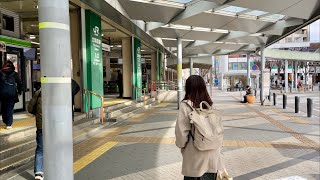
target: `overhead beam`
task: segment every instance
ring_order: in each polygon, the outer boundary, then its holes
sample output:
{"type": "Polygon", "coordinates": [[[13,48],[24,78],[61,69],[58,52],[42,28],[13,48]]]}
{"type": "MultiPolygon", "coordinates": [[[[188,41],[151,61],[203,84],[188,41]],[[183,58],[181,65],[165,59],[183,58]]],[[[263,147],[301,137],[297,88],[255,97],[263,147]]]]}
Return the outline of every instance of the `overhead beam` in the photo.
{"type": "Polygon", "coordinates": [[[146,32],[159,28],[165,25],[165,23],[155,22],[146,22],[145,26],[146,30],[146,32]]]}
{"type": "Polygon", "coordinates": [[[235,31],[231,31],[233,32],[230,32],[227,34],[217,39],[216,41],[222,41],[231,39],[247,36],[251,34],[247,32],[235,31]]]}
{"type": "Polygon", "coordinates": [[[221,4],[215,2],[199,1],[186,7],[186,9],[176,16],[171,19],[168,23],[173,23],[177,21],[191,17],[201,13],[208,10],[216,8],[221,6],[221,4]]]}
{"type": "Polygon", "coordinates": [[[291,60],[308,61],[320,61],[320,58],[319,53],[309,52],[292,51],[288,50],[281,50],[268,48],[266,49],[265,50],[265,56],[268,57],[276,59],[287,59],[291,60]]]}
{"type": "Polygon", "coordinates": [[[194,47],[203,45],[208,44],[213,42],[211,41],[206,41],[200,40],[196,40],[192,42],[185,47],[186,48],[194,47]]]}
{"type": "Polygon", "coordinates": [[[304,23],[304,20],[296,18],[291,18],[293,19],[283,20],[279,21],[273,24],[263,28],[256,33],[262,33],[274,30],[282,29],[293,26],[296,26],[304,23]]]}

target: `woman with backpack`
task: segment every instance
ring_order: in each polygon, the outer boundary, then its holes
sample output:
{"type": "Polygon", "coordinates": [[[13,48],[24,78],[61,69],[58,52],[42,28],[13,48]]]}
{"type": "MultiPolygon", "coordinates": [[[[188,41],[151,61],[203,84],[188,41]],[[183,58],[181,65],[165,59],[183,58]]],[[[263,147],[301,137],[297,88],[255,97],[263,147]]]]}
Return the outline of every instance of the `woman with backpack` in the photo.
{"type": "Polygon", "coordinates": [[[225,169],[220,156],[223,140],[223,129],[221,121],[221,115],[220,111],[216,110],[211,107],[213,103],[207,91],[205,83],[202,77],[197,75],[191,75],[186,81],[186,85],[185,89],[186,93],[184,98],[180,105],[179,112],[175,128],[176,140],[176,144],[181,150],[182,156],[183,156],[182,171],[185,180],[203,180],[207,179],[213,180],[217,179],[217,172],[225,169]]]}
{"type": "Polygon", "coordinates": [[[2,117],[3,121],[6,126],[6,129],[12,129],[13,118],[14,108],[15,103],[19,102],[19,98],[17,98],[21,95],[22,91],[22,83],[19,77],[18,73],[15,72],[15,68],[14,64],[10,61],[6,61],[0,71],[0,93],[1,109],[2,117]]]}

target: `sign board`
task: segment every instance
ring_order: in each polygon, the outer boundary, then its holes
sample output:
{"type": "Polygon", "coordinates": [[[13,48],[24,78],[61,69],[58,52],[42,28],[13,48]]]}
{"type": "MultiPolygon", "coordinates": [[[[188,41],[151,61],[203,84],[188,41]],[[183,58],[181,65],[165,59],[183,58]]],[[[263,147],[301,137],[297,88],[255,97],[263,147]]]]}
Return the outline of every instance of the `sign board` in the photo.
{"type": "Polygon", "coordinates": [[[320,67],[318,65],[316,68],[316,73],[320,73],[320,67]]]}
{"type": "Polygon", "coordinates": [[[2,52],[6,52],[6,43],[4,42],[0,42],[0,51],[2,52]]]}
{"type": "Polygon", "coordinates": [[[268,72],[265,71],[263,74],[264,80],[264,87],[263,85],[264,96],[265,96],[269,95],[270,87],[270,81],[271,83],[270,75],[270,71],[268,72]]]}
{"type": "Polygon", "coordinates": [[[133,62],[133,87],[137,87],[133,89],[133,98],[136,99],[142,96],[142,89],[141,91],[142,85],[142,74],[141,57],[141,41],[137,38],[133,38],[133,62]]]}
{"type": "MultiPolygon", "coordinates": [[[[85,14],[86,26],[86,56],[83,63],[84,79],[84,88],[103,96],[104,92],[103,91],[103,71],[102,52],[102,48],[101,25],[101,17],[90,10],[86,10],[85,14]]],[[[93,95],[90,95],[90,104],[92,109],[101,107],[101,99],[93,95]]],[[[88,102],[85,95],[85,97],[84,103],[88,102]]],[[[87,111],[87,109],[84,110],[87,111]]]]}
{"type": "Polygon", "coordinates": [[[102,51],[110,52],[111,50],[111,49],[110,45],[103,43],[102,44],[102,51]]]}

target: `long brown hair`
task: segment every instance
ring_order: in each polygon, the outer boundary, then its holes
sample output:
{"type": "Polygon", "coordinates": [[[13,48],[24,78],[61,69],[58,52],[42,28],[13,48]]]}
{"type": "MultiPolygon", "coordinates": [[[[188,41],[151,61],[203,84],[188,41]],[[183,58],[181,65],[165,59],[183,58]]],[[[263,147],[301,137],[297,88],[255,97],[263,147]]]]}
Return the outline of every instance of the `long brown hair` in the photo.
{"type": "MultiPolygon", "coordinates": [[[[193,104],[194,108],[200,108],[200,104],[202,101],[206,101],[209,105],[212,105],[213,103],[210,96],[209,96],[204,79],[202,77],[198,75],[192,75],[186,80],[186,84],[185,89],[186,93],[184,99],[182,100],[190,100],[193,104]]],[[[205,105],[203,108],[207,108],[205,105]]]]}

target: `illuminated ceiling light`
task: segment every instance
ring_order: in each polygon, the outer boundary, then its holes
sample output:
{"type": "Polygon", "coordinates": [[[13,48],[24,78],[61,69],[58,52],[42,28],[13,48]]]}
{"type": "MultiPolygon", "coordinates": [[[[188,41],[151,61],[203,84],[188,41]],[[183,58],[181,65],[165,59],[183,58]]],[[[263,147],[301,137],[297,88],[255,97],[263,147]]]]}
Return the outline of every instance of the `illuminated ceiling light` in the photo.
{"type": "Polygon", "coordinates": [[[232,42],[225,42],[225,44],[236,44],[238,43],[232,42]]]}
{"type": "Polygon", "coordinates": [[[29,39],[36,39],[36,36],[34,35],[29,35],[29,39]]]}
{"type": "Polygon", "coordinates": [[[190,42],[194,41],[195,40],[187,39],[182,39],[180,40],[190,42]]]}
{"type": "Polygon", "coordinates": [[[198,31],[209,32],[211,31],[211,28],[195,27],[192,27],[193,32],[194,31],[198,31]]]}
{"type": "Polygon", "coordinates": [[[170,38],[162,38],[162,40],[169,40],[174,41],[178,39],[170,38]]]}
{"type": "Polygon", "coordinates": [[[254,36],[254,37],[258,36],[262,36],[264,34],[260,33],[254,33],[256,34],[251,34],[248,36],[254,36]]]}
{"type": "Polygon", "coordinates": [[[219,33],[229,33],[229,31],[228,30],[218,29],[212,29],[212,32],[219,33]]]}
{"type": "Polygon", "coordinates": [[[184,8],[185,5],[182,3],[175,2],[171,1],[155,0],[130,0],[136,2],[149,3],[161,5],[164,5],[173,7],[184,8]]]}
{"type": "Polygon", "coordinates": [[[40,45],[41,44],[37,42],[33,42],[33,40],[31,43],[36,45],[40,45]]]}
{"type": "Polygon", "coordinates": [[[219,44],[223,44],[223,42],[217,41],[213,43],[219,44]]]}
{"type": "Polygon", "coordinates": [[[104,35],[105,34],[101,34],[102,38],[104,35]]]}

